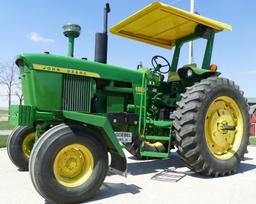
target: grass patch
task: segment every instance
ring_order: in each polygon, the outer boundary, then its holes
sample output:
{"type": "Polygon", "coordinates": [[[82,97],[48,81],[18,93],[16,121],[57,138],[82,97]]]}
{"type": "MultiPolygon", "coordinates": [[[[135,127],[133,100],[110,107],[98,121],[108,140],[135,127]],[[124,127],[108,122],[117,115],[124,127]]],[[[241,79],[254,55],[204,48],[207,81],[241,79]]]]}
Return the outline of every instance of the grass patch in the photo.
{"type": "Polygon", "coordinates": [[[8,110],[4,110],[0,109],[0,115],[3,114],[8,114],[8,110]]]}
{"type": "Polygon", "coordinates": [[[256,137],[254,136],[252,137],[250,137],[249,140],[249,144],[255,146],[256,146],[256,137]]]}
{"type": "Polygon", "coordinates": [[[12,130],[15,126],[14,125],[10,125],[8,121],[1,121],[0,124],[0,130],[12,130]]]}
{"type": "Polygon", "coordinates": [[[1,136],[0,134],[0,148],[6,147],[6,144],[8,136],[1,136]]]}

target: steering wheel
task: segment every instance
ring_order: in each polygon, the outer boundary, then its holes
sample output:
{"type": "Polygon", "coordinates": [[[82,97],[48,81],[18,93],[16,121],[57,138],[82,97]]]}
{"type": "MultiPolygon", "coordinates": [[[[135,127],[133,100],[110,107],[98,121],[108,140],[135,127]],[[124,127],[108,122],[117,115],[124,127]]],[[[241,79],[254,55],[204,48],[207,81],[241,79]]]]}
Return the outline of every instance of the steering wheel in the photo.
{"type": "Polygon", "coordinates": [[[157,55],[153,57],[151,61],[153,67],[155,72],[158,72],[162,74],[166,74],[170,71],[171,67],[170,64],[167,59],[159,55],[157,55]],[[162,70],[163,67],[168,67],[168,70],[162,70]]]}

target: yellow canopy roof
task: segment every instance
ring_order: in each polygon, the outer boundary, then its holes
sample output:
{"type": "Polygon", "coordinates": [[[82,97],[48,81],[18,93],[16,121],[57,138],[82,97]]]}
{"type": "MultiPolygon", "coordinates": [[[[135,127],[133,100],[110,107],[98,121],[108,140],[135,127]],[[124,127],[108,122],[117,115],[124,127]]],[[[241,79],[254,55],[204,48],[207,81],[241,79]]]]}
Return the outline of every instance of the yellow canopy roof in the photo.
{"type": "Polygon", "coordinates": [[[177,40],[190,35],[193,34],[197,25],[200,24],[213,28],[217,32],[226,29],[232,31],[232,26],[223,23],[218,21],[195,14],[158,2],[155,2],[119,23],[111,28],[110,31],[114,34],[118,35],[143,42],[166,48],[170,48],[174,46],[177,40]]]}

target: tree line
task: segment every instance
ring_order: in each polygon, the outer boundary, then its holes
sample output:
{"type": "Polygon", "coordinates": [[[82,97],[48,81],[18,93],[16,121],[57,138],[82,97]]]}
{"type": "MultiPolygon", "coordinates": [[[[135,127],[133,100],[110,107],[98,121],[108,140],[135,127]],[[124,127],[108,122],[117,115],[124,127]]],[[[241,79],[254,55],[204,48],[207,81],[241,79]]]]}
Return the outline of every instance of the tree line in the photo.
{"type": "Polygon", "coordinates": [[[19,76],[19,70],[15,63],[16,62],[10,61],[9,62],[3,63],[0,64],[0,84],[4,91],[8,99],[8,110],[10,110],[11,103],[13,98],[11,97],[15,97],[17,99],[18,99],[20,106],[23,102],[23,96],[21,88],[21,82],[19,76]]]}

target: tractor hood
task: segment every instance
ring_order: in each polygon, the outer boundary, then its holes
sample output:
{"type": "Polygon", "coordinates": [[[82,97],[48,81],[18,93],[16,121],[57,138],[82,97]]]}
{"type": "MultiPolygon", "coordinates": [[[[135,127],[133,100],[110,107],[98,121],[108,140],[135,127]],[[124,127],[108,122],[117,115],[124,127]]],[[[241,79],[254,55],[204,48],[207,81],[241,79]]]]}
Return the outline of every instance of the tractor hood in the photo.
{"type": "Polygon", "coordinates": [[[36,70],[45,72],[49,72],[62,73],[76,75],[85,76],[110,80],[122,81],[126,82],[135,83],[139,83],[141,82],[143,71],[137,71],[115,66],[103,64],[86,60],[82,60],[74,58],[53,55],[47,54],[22,54],[17,57],[16,63],[20,68],[22,73],[28,70],[36,70]]]}

